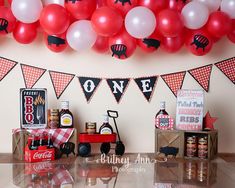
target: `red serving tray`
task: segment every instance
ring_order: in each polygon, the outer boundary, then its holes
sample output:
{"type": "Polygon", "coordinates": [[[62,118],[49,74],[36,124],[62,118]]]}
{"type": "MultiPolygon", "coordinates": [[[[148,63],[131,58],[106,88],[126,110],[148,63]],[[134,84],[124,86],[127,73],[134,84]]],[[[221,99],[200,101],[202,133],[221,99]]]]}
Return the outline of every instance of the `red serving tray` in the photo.
{"type": "Polygon", "coordinates": [[[97,143],[112,142],[110,143],[116,142],[116,133],[110,134],[97,134],[99,133],[94,134],[80,133],[79,136],[79,142],[82,143],[97,143]]]}

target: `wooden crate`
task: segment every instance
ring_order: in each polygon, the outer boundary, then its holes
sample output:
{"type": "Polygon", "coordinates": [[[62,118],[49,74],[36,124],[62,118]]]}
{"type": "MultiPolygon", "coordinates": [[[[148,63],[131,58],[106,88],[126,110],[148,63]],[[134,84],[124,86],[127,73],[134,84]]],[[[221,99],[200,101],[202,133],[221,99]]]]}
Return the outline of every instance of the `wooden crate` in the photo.
{"type": "MultiPolygon", "coordinates": [[[[186,140],[188,135],[203,136],[207,136],[208,138],[208,155],[207,159],[212,160],[210,159],[214,159],[217,155],[218,151],[218,132],[217,130],[207,131],[192,131],[172,130],[164,130],[156,129],[155,132],[155,155],[156,155],[160,152],[160,148],[162,147],[166,147],[166,146],[179,148],[179,152],[177,156],[183,158],[183,157],[187,158],[186,155],[186,140]]],[[[198,157],[194,157],[193,159],[199,159],[198,157]]]]}
{"type": "MultiPolygon", "coordinates": [[[[13,134],[12,135],[12,150],[13,158],[19,160],[24,160],[24,149],[27,143],[28,138],[29,134],[30,133],[26,131],[28,130],[22,129],[21,130],[13,134]]],[[[77,147],[78,143],[77,136],[77,131],[78,130],[74,129],[73,133],[68,141],[71,142],[73,142],[75,145],[75,153],[77,156],[77,147]]],[[[66,155],[63,155],[62,158],[66,158],[66,155]]],[[[72,154],[70,154],[70,156],[75,156],[72,154]]]]}
{"type": "Polygon", "coordinates": [[[20,160],[24,160],[24,149],[26,145],[29,134],[25,129],[22,129],[22,130],[13,134],[12,135],[12,150],[13,158],[20,160]]]}
{"type": "Polygon", "coordinates": [[[166,130],[156,129],[155,132],[155,152],[156,156],[160,151],[161,146],[162,147],[167,147],[165,146],[171,147],[175,147],[179,149],[179,151],[176,157],[183,157],[184,155],[184,138],[183,140],[184,135],[182,131],[174,130],[166,130]]]}
{"type": "Polygon", "coordinates": [[[159,163],[155,163],[154,175],[155,183],[159,183],[176,184],[181,184],[183,180],[183,163],[175,161],[171,161],[173,162],[159,163]]]}
{"type": "Polygon", "coordinates": [[[154,175],[154,183],[157,184],[159,183],[175,185],[179,184],[181,185],[185,185],[184,187],[198,186],[201,187],[210,187],[216,182],[217,174],[217,164],[206,160],[185,160],[183,161],[174,161],[163,163],[157,163],[155,164],[154,175]]]}

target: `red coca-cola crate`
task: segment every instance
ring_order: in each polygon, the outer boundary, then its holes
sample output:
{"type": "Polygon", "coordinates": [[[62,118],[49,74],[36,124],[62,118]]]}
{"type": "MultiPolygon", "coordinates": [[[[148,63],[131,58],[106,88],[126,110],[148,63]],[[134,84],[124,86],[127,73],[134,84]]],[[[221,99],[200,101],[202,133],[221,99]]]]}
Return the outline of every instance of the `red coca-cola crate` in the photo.
{"type": "Polygon", "coordinates": [[[36,150],[30,150],[28,146],[29,145],[26,145],[25,150],[25,161],[28,162],[38,162],[47,161],[51,161],[55,159],[55,149],[53,148],[47,148],[47,146],[38,146],[38,149],[36,150]]]}

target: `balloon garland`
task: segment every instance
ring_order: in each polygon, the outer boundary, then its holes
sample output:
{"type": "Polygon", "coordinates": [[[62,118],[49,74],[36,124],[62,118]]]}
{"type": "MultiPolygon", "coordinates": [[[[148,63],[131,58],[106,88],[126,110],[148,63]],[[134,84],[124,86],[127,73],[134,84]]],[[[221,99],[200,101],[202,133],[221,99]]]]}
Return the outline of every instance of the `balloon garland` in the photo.
{"type": "Polygon", "coordinates": [[[49,50],[56,52],[62,52],[69,46],[76,51],[86,50],[91,48],[99,53],[106,53],[108,50],[114,58],[125,59],[130,57],[138,45],[145,53],[150,53],[155,51],[160,47],[168,53],[174,53],[181,49],[184,44],[189,51],[197,56],[201,56],[209,53],[215,43],[221,38],[225,36],[233,43],[235,43],[235,0],[135,0],[32,0],[8,0],[10,6],[5,6],[3,1],[0,2],[0,35],[6,35],[12,32],[15,40],[20,43],[27,44],[32,43],[41,29],[44,33],[44,41],[49,50]]]}

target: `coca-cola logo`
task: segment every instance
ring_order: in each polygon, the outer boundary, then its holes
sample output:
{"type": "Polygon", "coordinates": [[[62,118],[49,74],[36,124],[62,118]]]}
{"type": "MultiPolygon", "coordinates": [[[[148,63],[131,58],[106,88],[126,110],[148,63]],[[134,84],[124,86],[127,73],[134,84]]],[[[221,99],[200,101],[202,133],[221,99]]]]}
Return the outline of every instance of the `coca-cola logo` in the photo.
{"type": "Polygon", "coordinates": [[[53,169],[53,167],[51,163],[45,162],[46,163],[34,164],[33,167],[34,171],[39,172],[51,170],[53,169]]]}
{"type": "Polygon", "coordinates": [[[46,151],[44,152],[37,152],[33,155],[33,159],[36,159],[34,160],[39,159],[47,159],[52,157],[53,152],[51,151],[46,151]]]}

